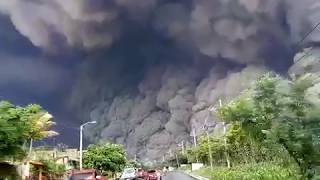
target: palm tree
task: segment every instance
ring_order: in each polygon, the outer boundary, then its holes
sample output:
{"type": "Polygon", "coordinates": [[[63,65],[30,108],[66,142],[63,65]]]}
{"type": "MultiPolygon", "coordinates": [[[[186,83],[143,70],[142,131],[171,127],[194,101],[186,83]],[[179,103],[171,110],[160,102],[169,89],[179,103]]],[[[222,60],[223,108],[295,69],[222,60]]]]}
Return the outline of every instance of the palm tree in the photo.
{"type": "Polygon", "coordinates": [[[52,126],[56,124],[56,123],[52,121],[53,117],[52,115],[47,112],[39,112],[32,116],[31,115],[30,121],[31,119],[32,129],[30,135],[30,139],[29,156],[31,153],[33,144],[33,140],[38,140],[44,138],[48,138],[53,137],[59,135],[59,133],[50,129],[52,126]]]}

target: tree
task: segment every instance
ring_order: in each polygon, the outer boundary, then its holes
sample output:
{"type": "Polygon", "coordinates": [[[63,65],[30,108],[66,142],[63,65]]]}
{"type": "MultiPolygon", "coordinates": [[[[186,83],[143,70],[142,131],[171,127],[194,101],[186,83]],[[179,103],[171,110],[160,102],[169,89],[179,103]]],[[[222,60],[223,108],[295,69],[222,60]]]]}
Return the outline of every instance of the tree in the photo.
{"type": "Polygon", "coordinates": [[[256,161],[256,156],[254,156],[255,152],[254,151],[254,145],[251,141],[238,122],[233,122],[235,123],[232,123],[226,134],[227,146],[227,150],[228,156],[232,159],[232,163],[234,164],[239,163],[248,163],[252,161],[256,161]]]}
{"type": "Polygon", "coordinates": [[[33,142],[35,140],[39,140],[45,138],[52,137],[58,135],[58,133],[54,131],[50,130],[50,129],[54,124],[55,126],[55,122],[52,121],[53,116],[46,111],[43,110],[41,106],[34,104],[33,104],[26,106],[24,109],[24,113],[22,117],[23,118],[27,119],[29,126],[29,135],[28,139],[30,140],[29,149],[29,153],[31,153],[33,142]]]}
{"type": "Polygon", "coordinates": [[[28,137],[29,126],[28,125],[27,121],[21,118],[21,116],[23,109],[14,107],[12,104],[6,101],[1,101],[0,104],[0,158],[5,158],[9,157],[18,158],[22,158],[25,154],[25,152],[22,147],[28,137]]]}
{"type": "Polygon", "coordinates": [[[127,160],[126,165],[128,167],[134,167],[135,168],[141,166],[141,165],[138,161],[134,160],[127,160]]]}
{"type": "Polygon", "coordinates": [[[37,140],[58,135],[58,133],[54,131],[50,130],[50,129],[54,124],[55,126],[55,122],[52,121],[52,115],[42,109],[40,106],[36,105],[30,105],[25,108],[26,114],[25,116],[28,118],[31,128],[30,129],[29,135],[30,139],[37,140]]]}
{"type": "Polygon", "coordinates": [[[179,163],[182,164],[188,164],[188,154],[185,152],[179,151],[177,152],[176,153],[176,158],[178,158],[179,163]]]}
{"type": "Polygon", "coordinates": [[[93,168],[98,170],[102,173],[104,171],[108,171],[113,173],[122,171],[126,164],[126,155],[124,150],[122,146],[117,144],[107,143],[106,144],[90,145],[87,149],[87,150],[84,154],[84,166],[87,168],[93,168]]]}
{"type": "Polygon", "coordinates": [[[320,108],[320,104],[312,104],[307,99],[306,92],[318,82],[318,78],[308,74],[297,79],[292,80],[288,80],[272,74],[267,74],[258,80],[252,88],[245,93],[228,104],[219,109],[219,116],[223,119],[230,123],[240,123],[241,128],[253,139],[262,146],[264,143],[269,142],[269,150],[276,147],[271,144],[278,144],[282,146],[295,161],[299,165],[301,172],[306,178],[311,178],[320,172],[316,172],[320,165],[320,155],[318,143],[319,131],[315,130],[320,127],[320,117],[318,116],[320,108]]]}
{"type": "Polygon", "coordinates": [[[209,138],[210,143],[208,143],[208,141],[207,136],[200,136],[198,140],[197,147],[187,147],[186,152],[186,154],[179,153],[179,158],[185,162],[183,163],[190,162],[196,162],[197,160],[201,162],[206,164],[210,164],[209,157],[209,146],[210,144],[212,156],[214,164],[225,164],[225,158],[224,154],[225,150],[224,141],[222,137],[218,137],[210,136],[209,138]]]}
{"type": "Polygon", "coordinates": [[[294,159],[300,167],[302,173],[309,178],[312,178],[315,174],[320,175],[319,166],[320,168],[320,149],[316,145],[320,133],[318,129],[320,128],[320,119],[319,114],[320,106],[313,104],[306,99],[306,91],[310,88],[317,82],[317,77],[309,74],[293,80],[288,93],[282,95],[287,100],[282,102],[282,111],[279,117],[275,122],[273,128],[264,132],[273,138],[275,137],[278,142],[283,145],[288,152],[294,159]]]}
{"type": "Polygon", "coordinates": [[[52,160],[38,160],[44,165],[44,169],[42,169],[46,172],[54,175],[55,174],[60,174],[60,175],[64,173],[65,171],[65,166],[63,164],[59,164],[52,160]]]}
{"type": "Polygon", "coordinates": [[[1,101],[0,104],[0,158],[22,158],[26,155],[24,146],[28,140],[32,138],[41,139],[45,137],[50,134],[48,129],[54,124],[51,119],[45,118],[36,118],[41,114],[49,114],[38,105],[29,105],[25,107],[16,106],[6,101],[1,101]]]}

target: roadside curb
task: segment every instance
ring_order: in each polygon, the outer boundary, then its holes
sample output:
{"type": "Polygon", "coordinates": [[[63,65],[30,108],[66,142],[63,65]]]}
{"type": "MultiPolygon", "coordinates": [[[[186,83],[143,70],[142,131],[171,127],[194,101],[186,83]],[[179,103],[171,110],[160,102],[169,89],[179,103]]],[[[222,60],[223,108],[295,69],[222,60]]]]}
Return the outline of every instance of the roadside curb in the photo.
{"type": "Polygon", "coordinates": [[[182,171],[183,173],[188,175],[193,178],[197,180],[210,180],[207,178],[205,178],[201,176],[195,175],[190,172],[186,171],[182,171]]]}
{"type": "Polygon", "coordinates": [[[190,173],[188,173],[188,175],[198,180],[208,180],[210,179],[206,178],[200,176],[194,175],[190,173]]]}

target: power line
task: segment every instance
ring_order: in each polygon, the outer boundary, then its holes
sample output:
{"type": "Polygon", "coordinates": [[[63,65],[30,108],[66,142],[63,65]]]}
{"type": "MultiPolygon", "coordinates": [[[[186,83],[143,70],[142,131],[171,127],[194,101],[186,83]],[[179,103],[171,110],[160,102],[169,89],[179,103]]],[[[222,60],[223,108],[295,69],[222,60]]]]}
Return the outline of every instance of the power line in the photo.
{"type": "Polygon", "coordinates": [[[313,54],[311,52],[313,49],[313,47],[310,47],[307,51],[303,52],[306,53],[294,62],[296,63],[298,62],[307,56],[313,54]]]}
{"type": "MultiPolygon", "coordinates": [[[[320,22],[318,22],[309,32],[304,35],[306,36],[302,36],[304,37],[297,43],[298,47],[300,47],[307,37],[311,35],[315,30],[319,30],[320,31],[318,28],[320,26],[320,22]]],[[[300,60],[313,53],[309,53],[313,50],[313,47],[310,47],[305,53],[304,55],[295,61],[295,63],[299,62],[300,60]]]]}
{"type": "Polygon", "coordinates": [[[304,37],[297,43],[298,45],[298,46],[302,44],[305,39],[310,35],[312,34],[310,33],[312,33],[320,26],[320,22],[318,23],[314,26],[313,27],[308,33],[306,33],[304,37]]]}

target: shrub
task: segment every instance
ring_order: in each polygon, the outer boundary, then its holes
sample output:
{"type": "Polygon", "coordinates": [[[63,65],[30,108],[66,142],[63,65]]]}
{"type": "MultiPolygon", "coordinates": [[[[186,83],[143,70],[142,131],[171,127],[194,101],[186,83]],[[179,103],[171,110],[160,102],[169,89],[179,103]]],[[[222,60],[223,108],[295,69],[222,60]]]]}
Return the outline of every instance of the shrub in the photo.
{"type": "Polygon", "coordinates": [[[210,179],[219,180],[284,180],[282,179],[289,180],[297,180],[302,178],[298,174],[298,167],[292,166],[284,167],[276,163],[268,163],[256,163],[248,164],[240,166],[233,167],[229,169],[225,167],[215,167],[213,171],[210,170],[210,168],[204,168],[196,172],[197,174],[210,179]]]}

